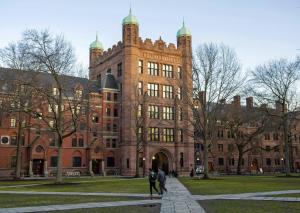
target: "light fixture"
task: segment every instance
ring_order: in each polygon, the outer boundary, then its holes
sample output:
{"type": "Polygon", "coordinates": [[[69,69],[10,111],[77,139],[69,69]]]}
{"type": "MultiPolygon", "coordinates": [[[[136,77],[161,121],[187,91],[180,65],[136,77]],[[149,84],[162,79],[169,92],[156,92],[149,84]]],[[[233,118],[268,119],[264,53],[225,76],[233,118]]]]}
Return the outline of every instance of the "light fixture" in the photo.
{"type": "Polygon", "coordinates": [[[152,159],[155,160],[155,156],[153,156],[152,159]]]}
{"type": "Polygon", "coordinates": [[[143,161],[145,161],[145,157],[143,157],[143,161]]]}

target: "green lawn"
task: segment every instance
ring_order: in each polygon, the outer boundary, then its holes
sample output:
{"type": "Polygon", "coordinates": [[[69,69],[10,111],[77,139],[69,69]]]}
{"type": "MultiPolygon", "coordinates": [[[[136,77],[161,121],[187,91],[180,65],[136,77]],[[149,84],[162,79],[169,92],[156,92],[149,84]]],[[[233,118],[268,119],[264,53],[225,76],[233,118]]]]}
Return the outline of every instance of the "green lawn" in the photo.
{"type": "Polygon", "coordinates": [[[153,204],[151,205],[132,206],[108,207],[102,208],[81,209],[64,211],[57,211],[55,212],[74,213],[97,213],[101,212],[102,213],[159,213],[160,211],[160,205],[158,204],[153,204]]]}
{"type": "Polygon", "coordinates": [[[11,194],[0,194],[0,208],[24,207],[27,206],[41,206],[45,205],[66,204],[94,202],[108,202],[115,201],[134,200],[138,200],[142,198],[120,197],[98,196],[78,196],[70,195],[66,196],[62,195],[31,195],[11,194]]]}
{"type": "Polygon", "coordinates": [[[52,180],[47,182],[43,185],[31,186],[20,187],[14,188],[0,188],[0,190],[21,191],[49,191],[54,192],[52,191],[63,192],[109,192],[132,193],[149,193],[148,179],[134,179],[106,178],[95,178],[97,179],[89,178],[91,179],[84,178],[81,179],[66,179],[65,183],[61,185],[55,184],[54,185],[52,180]]]}
{"type": "Polygon", "coordinates": [[[180,178],[180,181],[189,189],[192,194],[208,195],[223,194],[240,193],[269,191],[286,190],[300,189],[300,180],[299,176],[297,177],[293,177],[285,178],[287,177],[265,176],[223,176],[215,178],[209,180],[195,179],[188,178],[186,177],[180,178]]]}
{"type": "Polygon", "coordinates": [[[290,202],[268,201],[256,201],[236,200],[208,200],[204,201],[200,201],[201,206],[205,209],[207,213],[299,213],[300,211],[300,202],[290,202]]]}
{"type": "Polygon", "coordinates": [[[272,197],[287,197],[300,198],[300,194],[299,193],[296,193],[292,194],[286,194],[272,195],[272,197]]]}

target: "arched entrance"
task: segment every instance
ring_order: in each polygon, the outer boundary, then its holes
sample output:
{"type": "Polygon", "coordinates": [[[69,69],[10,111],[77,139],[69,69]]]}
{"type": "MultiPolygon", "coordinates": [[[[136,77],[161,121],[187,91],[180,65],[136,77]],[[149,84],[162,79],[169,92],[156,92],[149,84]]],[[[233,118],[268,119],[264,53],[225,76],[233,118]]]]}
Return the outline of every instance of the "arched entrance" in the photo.
{"type": "Polygon", "coordinates": [[[164,171],[167,175],[169,171],[169,163],[167,155],[162,152],[159,152],[153,156],[152,159],[152,169],[157,172],[158,170],[158,168],[162,168],[163,172],[164,171]]]}

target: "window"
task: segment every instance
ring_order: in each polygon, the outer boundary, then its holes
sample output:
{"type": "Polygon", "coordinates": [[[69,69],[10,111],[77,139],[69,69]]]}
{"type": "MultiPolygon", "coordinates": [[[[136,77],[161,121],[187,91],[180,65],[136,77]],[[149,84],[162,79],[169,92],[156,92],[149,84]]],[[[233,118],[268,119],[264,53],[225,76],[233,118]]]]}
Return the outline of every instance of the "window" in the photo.
{"type": "Polygon", "coordinates": [[[168,120],[173,120],[174,118],[174,112],[173,107],[163,107],[163,119],[168,120]]]}
{"type": "Polygon", "coordinates": [[[269,133],[265,133],[264,136],[265,140],[270,140],[270,134],[269,133]]]}
{"type": "Polygon", "coordinates": [[[155,127],[149,127],[148,130],[148,140],[153,141],[159,141],[159,128],[155,127]]]}
{"type": "Polygon", "coordinates": [[[179,142],[183,142],[183,131],[184,130],[180,129],[178,131],[178,136],[179,142]]]}
{"type": "Polygon", "coordinates": [[[138,106],[137,115],[138,119],[140,117],[142,117],[142,105],[140,104],[138,106]]]}
{"type": "Polygon", "coordinates": [[[109,68],[108,70],[107,68],[107,73],[111,73],[111,68],[109,68]]]}
{"type": "Polygon", "coordinates": [[[114,100],[115,102],[118,101],[118,94],[116,93],[114,93],[114,100]]]}
{"type": "Polygon", "coordinates": [[[278,159],[275,159],[274,163],[276,164],[274,165],[278,165],[276,166],[280,165],[280,159],[276,158],[278,159]]]}
{"type": "Polygon", "coordinates": [[[143,72],[143,62],[144,61],[140,60],[138,62],[138,70],[139,74],[142,74],[143,72]]]}
{"type": "Polygon", "coordinates": [[[82,98],[83,91],[79,89],[78,88],[75,92],[75,97],[79,99],[82,98]]]}
{"type": "Polygon", "coordinates": [[[218,158],[218,164],[221,166],[225,165],[224,164],[224,158],[218,158]]]}
{"type": "Polygon", "coordinates": [[[72,147],[77,147],[77,138],[72,138],[72,147]]]}
{"type": "Polygon", "coordinates": [[[271,147],[270,146],[266,146],[266,148],[265,148],[267,152],[270,152],[271,151],[271,147]]]}
{"type": "Polygon", "coordinates": [[[148,94],[149,96],[153,96],[158,97],[159,95],[159,85],[157,84],[152,83],[148,83],[148,94]]]}
{"type": "Polygon", "coordinates": [[[168,85],[164,85],[163,88],[163,98],[169,98],[169,99],[173,98],[173,86],[168,85]]]}
{"type": "Polygon", "coordinates": [[[143,132],[143,128],[142,127],[138,127],[138,129],[137,140],[140,141],[142,140],[143,132]]]}
{"type": "Polygon", "coordinates": [[[122,76],[122,63],[119,63],[117,66],[117,76],[122,76]]]}
{"type": "Polygon", "coordinates": [[[165,77],[169,78],[173,78],[173,67],[172,65],[168,65],[164,64],[162,70],[162,75],[165,77]]]}
{"type": "Polygon", "coordinates": [[[116,107],[114,110],[114,117],[118,117],[118,109],[116,107]]]}
{"type": "Polygon", "coordinates": [[[270,158],[266,158],[266,164],[267,166],[271,166],[271,159],[270,158]]]}
{"type": "Polygon", "coordinates": [[[184,156],[182,151],[180,154],[180,167],[183,167],[184,165],[184,156]]]}
{"type": "Polygon", "coordinates": [[[108,106],[106,109],[106,115],[109,116],[111,115],[111,110],[108,106]]]}
{"type": "Polygon", "coordinates": [[[223,130],[218,130],[217,137],[219,138],[223,138],[224,134],[223,136],[223,130]]]}
{"type": "Polygon", "coordinates": [[[143,95],[143,82],[138,82],[138,95],[143,95]]]}
{"type": "Polygon", "coordinates": [[[51,156],[50,165],[50,167],[57,167],[58,157],[56,156],[51,156]]]}
{"type": "Polygon", "coordinates": [[[180,108],[182,107],[178,108],[178,117],[179,121],[182,121],[183,117],[182,114],[182,108],[180,108]]]}
{"type": "Polygon", "coordinates": [[[163,141],[168,142],[173,142],[174,140],[174,129],[172,128],[164,128],[163,131],[163,141]]]}
{"type": "Polygon", "coordinates": [[[227,138],[234,138],[234,133],[231,131],[227,131],[227,138]]]}
{"type": "Polygon", "coordinates": [[[229,165],[234,166],[235,161],[234,158],[230,158],[232,159],[229,159],[229,165]]]}
{"type": "Polygon", "coordinates": [[[112,139],[112,148],[116,148],[116,139],[112,139]]]}
{"type": "Polygon", "coordinates": [[[130,167],[130,161],[128,157],[126,160],[126,166],[128,170],[130,167]]]}
{"type": "Polygon", "coordinates": [[[273,133],[273,140],[279,140],[278,137],[279,139],[278,134],[278,133],[273,133]]]}
{"type": "Polygon", "coordinates": [[[148,74],[151,75],[158,76],[159,74],[158,67],[158,63],[150,62],[148,62],[148,74]]]}
{"type": "Polygon", "coordinates": [[[177,68],[177,75],[178,79],[181,79],[182,77],[182,70],[180,66],[177,68]]]}
{"type": "Polygon", "coordinates": [[[11,140],[10,145],[14,145],[13,146],[17,145],[17,136],[13,135],[12,137],[11,135],[11,140]]]}
{"type": "MultiPolygon", "coordinates": [[[[48,112],[53,112],[52,107],[53,107],[55,112],[57,113],[58,111],[58,105],[50,105],[49,103],[48,108],[48,112]]],[[[63,105],[62,108],[61,110],[63,110],[63,105]]]]}
{"type": "Polygon", "coordinates": [[[181,89],[179,86],[177,93],[177,96],[180,101],[182,98],[181,89]]]}
{"type": "Polygon", "coordinates": [[[73,167],[81,167],[81,157],[73,157],[73,167]]]}
{"type": "Polygon", "coordinates": [[[83,138],[79,138],[78,141],[78,146],[80,147],[84,147],[84,139],[83,138]]]}
{"type": "Polygon", "coordinates": [[[111,93],[107,93],[106,95],[107,97],[107,101],[111,101],[111,93]]]}
{"type": "Polygon", "coordinates": [[[118,132],[118,129],[117,124],[113,124],[113,132],[118,132]]]}
{"type": "Polygon", "coordinates": [[[16,127],[16,119],[15,118],[11,118],[10,121],[10,126],[12,127],[16,127]]]}
{"type": "Polygon", "coordinates": [[[148,117],[152,119],[159,119],[159,107],[154,105],[149,105],[148,108],[148,117]]]}
{"type": "Polygon", "coordinates": [[[110,140],[111,139],[106,139],[106,148],[110,148],[111,147],[110,140]]]}
{"type": "Polygon", "coordinates": [[[99,117],[97,115],[93,115],[95,116],[92,116],[92,122],[95,123],[99,123],[99,117]]]}
{"type": "Polygon", "coordinates": [[[223,144],[218,144],[218,150],[219,152],[223,152],[223,144]]]}
{"type": "Polygon", "coordinates": [[[107,157],[107,167],[114,167],[115,165],[115,158],[113,157],[107,157]]]}
{"type": "Polygon", "coordinates": [[[52,120],[49,121],[49,125],[52,129],[54,126],[54,121],[52,120]]]}
{"type": "Polygon", "coordinates": [[[106,129],[107,131],[111,131],[111,124],[109,123],[106,124],[106,129]]]}
{"type": "Polygon", "coordinates": [[[234,148],[234,145],[232,144],[228,144],[228,150],[229,152],[233,152],[234,148]]]}
{"type": "Polygon", "coordinates": [[[59,91],[58,88],[53,88],[53,94],[54,96],[59,95],[59,91]]]}
{"type": "Polygon", "coordinates": [[[16,156],[12,156],[11,159],[11,168],[15,168],[16,166],[16,156]]]}

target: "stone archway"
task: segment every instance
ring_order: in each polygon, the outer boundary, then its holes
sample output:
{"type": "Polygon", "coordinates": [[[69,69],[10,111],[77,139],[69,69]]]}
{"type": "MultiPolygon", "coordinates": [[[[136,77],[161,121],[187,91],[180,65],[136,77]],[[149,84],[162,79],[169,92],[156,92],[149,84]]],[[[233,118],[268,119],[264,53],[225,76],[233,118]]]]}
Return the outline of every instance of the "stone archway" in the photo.
{"type": "Polygon", "coordinates": [[[153,157],[152,155],[152,169],[157,172],[158,170],[158,168],[162,168],[162,169],[167,175],[169,172],[169,160],[168,156],[164,153],[160,151],[161,152],[157,152],[153,157]]]}

